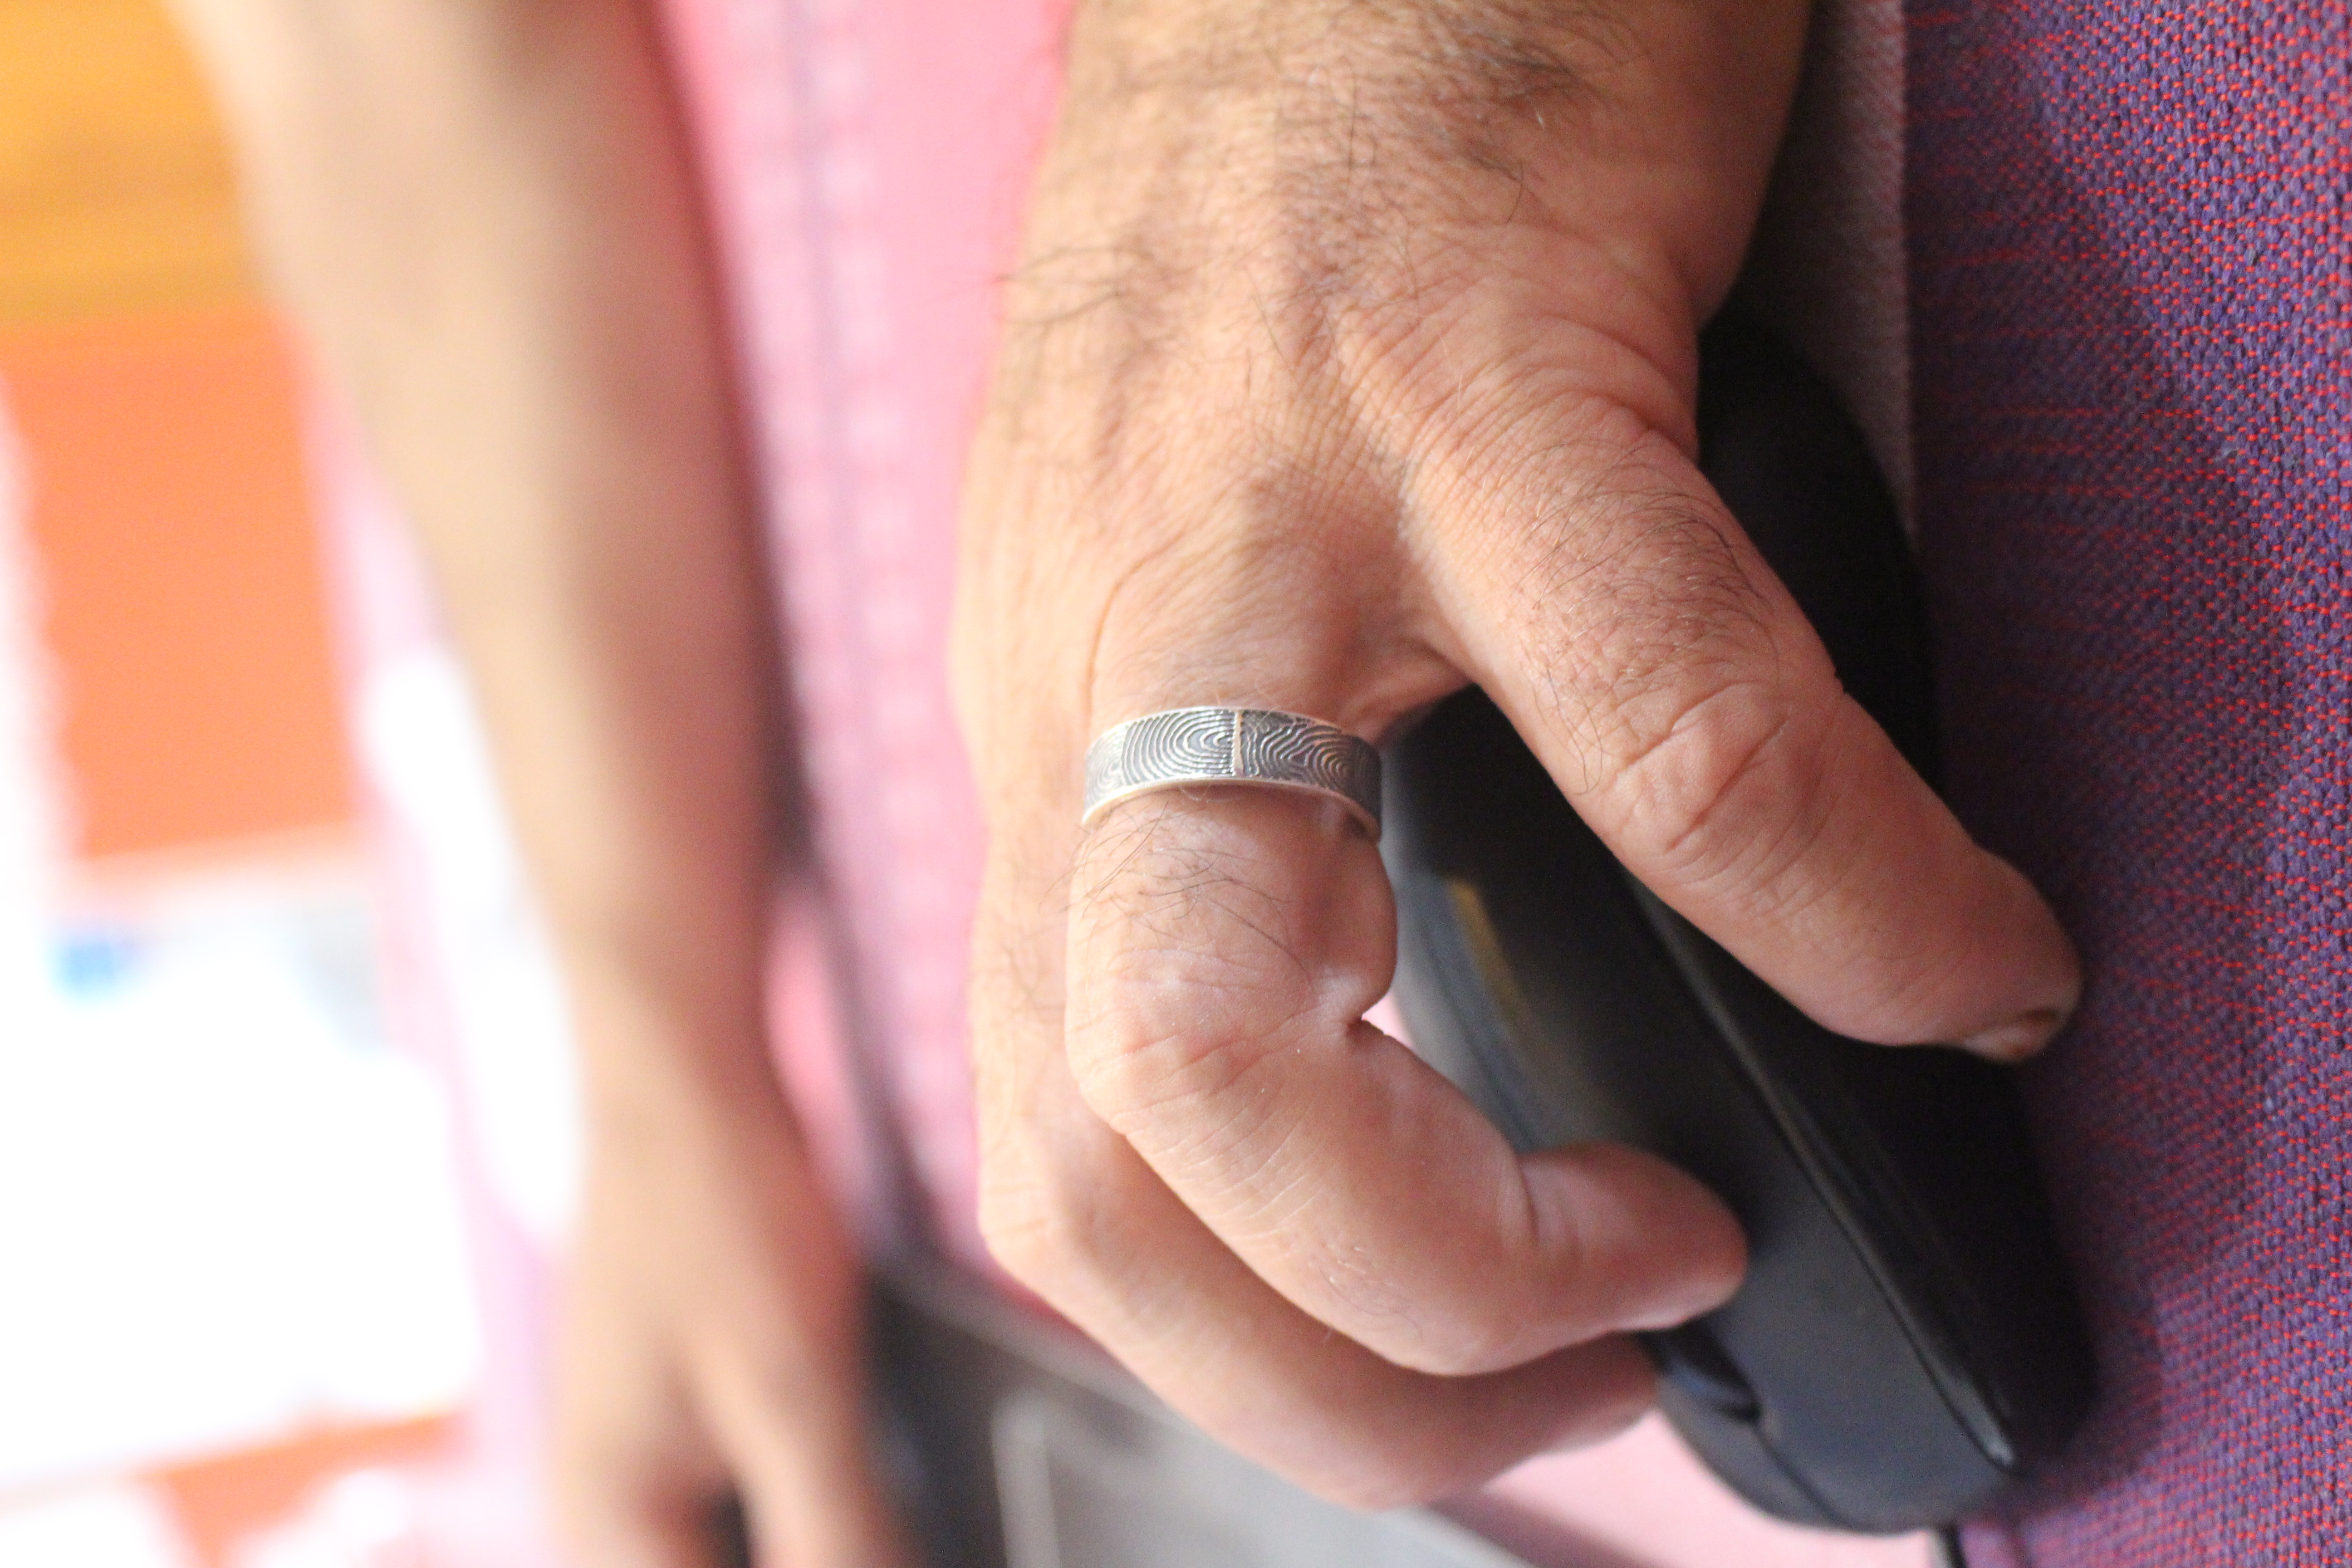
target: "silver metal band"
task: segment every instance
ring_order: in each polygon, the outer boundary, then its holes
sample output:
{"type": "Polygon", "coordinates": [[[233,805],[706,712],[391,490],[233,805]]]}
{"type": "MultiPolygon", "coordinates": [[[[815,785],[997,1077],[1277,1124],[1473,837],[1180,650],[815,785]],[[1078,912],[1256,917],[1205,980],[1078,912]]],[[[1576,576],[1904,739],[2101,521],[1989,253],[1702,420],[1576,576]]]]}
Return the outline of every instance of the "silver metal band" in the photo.
{"type": "Polygon", "coordinates": [[[1242,784],[1306,791],[1335,798],[1349,806],[1377,839],[1381,830],[1381,761],[1373,746],[1333,724],[1284,711],[1225,707],[1201,707],[1161,711],[1118,724],[1097,737],[1087,752],[1084,819],[1088,822],[1115,801],[1153,790],[1199,784],[1242,784]]]}

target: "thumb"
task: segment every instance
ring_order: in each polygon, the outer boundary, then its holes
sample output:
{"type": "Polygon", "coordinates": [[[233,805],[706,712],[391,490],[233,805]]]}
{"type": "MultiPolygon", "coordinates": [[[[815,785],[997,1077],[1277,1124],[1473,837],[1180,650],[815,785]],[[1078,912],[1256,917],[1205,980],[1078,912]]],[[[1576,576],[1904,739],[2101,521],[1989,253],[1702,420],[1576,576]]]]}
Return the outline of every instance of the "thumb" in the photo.
{"type": "Polygon", "coordinates": [[[1500,478],[1472,488],[1468,536],[1486,547],[1461,552],[1438,585],[1467,667],[1508,714],[1579,812],[1634,876],[1817,1021],[1843,1035],[1887,1044],[1953,1041],[2001,1059],[2031,1053],[2062,1025],[2078,993],[2076,961],[2053,913],[2018,871],[1978,846],[1876,724],[1843,689],[1818,636],[1695,466],[1664,437],[1619,411],[1577,416],[1573,429],[1529,431],[1500,462],[1500,478]]]}

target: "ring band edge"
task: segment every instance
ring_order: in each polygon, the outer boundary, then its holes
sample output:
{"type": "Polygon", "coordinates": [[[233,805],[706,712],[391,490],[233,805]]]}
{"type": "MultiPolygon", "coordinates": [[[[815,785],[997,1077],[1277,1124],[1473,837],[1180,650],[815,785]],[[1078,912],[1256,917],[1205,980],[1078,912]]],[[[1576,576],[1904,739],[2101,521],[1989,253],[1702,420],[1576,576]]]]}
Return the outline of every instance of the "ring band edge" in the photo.
{"type": "Polygon", "coordinates": [[[1165,791],[1224,787],[1276,790],[1330,800],[1342,805],[1379,842],[1383,833],[1380,816],[1346,792],[1298,781],[1247,776],[1202,776],[1147,780],[1124,786],[1088,805],[1080,816],[1080,827],[1090,827],[1110,806],[1139,796],[1165,791]]]}

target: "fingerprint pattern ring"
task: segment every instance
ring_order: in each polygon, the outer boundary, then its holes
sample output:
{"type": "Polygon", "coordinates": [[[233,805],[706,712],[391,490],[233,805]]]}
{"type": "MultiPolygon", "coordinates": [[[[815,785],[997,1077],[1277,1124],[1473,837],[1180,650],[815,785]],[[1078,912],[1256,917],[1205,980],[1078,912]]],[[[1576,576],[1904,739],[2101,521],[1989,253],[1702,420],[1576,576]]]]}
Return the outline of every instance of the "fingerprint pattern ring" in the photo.
{"type": "Polygon", "coordinates": [[[1381,766],[1379,753],[1370,744],[1334,725],[1297,714],[1268,710],[1202,707],[1163,711],[1127,721],[1102,733],[1087,751],[1084,820],[1090,822],[1111,803],[1152,790],[1215,784],[1255,784],[1308,792],[1333,797],[1349,806],[1377,839],[1381,826],[1381,766]]]}

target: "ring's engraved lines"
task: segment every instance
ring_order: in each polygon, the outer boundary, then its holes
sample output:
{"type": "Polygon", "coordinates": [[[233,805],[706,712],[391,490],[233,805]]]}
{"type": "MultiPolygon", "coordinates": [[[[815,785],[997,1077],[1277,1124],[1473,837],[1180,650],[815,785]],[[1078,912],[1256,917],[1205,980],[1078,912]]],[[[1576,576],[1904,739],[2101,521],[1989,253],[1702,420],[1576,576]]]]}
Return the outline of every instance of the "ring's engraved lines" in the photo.
{"type": "Polygon", "coordinates": [[[1239,713],[1232,710],[1194,709],[1158,714],[1136,721],[1129,726],[1120,751],[1123,775],[1129,784],[1178,775],[1236,777],[1236,736],[1241,728],[1239,713]]]}
{"type": "Polygon", "coordinates": [[[1152,789],[1227,782],[1272,785],[1327,795],[1343,801],[1377,837],[1380,827],[1380,759],[1374,748],[1335,726],[1303,716],[1276,710],[1195,707],[1148,715],[1115,727],[1097,739],[1086,756],[1085,816],[1088,819],[1114,800],[1152,789]]]}
{"type": "Polygon", "coordinates": [[[1354,737],[1329,726],[1305,727],[1289,721],[1289,715],[1252,710],[1243,714],[1235,749],[1236,776],[1293,783],[1357,798],[1378,798],[1378,755],[1354,737]]]}

